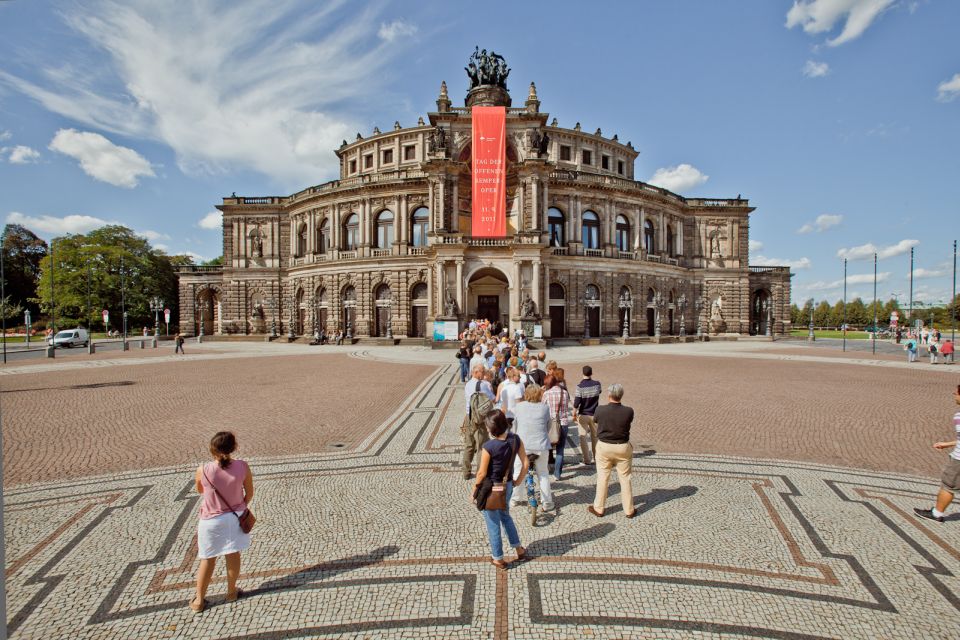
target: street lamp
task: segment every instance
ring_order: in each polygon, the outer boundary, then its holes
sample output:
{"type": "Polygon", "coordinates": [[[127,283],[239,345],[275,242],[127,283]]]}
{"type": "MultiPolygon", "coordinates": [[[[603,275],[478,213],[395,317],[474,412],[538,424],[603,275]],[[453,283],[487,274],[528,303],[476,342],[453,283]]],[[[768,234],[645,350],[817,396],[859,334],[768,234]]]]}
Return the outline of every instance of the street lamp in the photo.
{"type": "Polygon", "coordinates": [[[809,301],[810,309],[809,324],[808,341],[815,341],[816,339],[814,331],[814,300],[812,297],[809,301]]]}
{"type": "Polygon", "coordinates": [[[393,294],[391,290],[389,297],[387,299],[387,319],[386,338],[393,339],[392,322],[392,316],[393,294]]]}
{"type": "Polygon", "coordinates": [[[31,323],[31,314],[28,308],[24,313],[25,324],[26,334],[26,344],[29,348],[30,341],[31,323]]]}
{"type": "Polygon", "coordinates": [[[271,339],[276,339],[278,336],[277,332],[276,313],[276,303],[271,298],[267,301],[271,311],[271,317],[272,315],[271,324],[270,335],[271,339]]]}
{"type": "Polygon", "coordinates": [[[291,342],[296,339],[296,336],[294,324],[295,302],[295,298],[291,295],[290,301],[290,305],[289,307],[290,311],[288,327],[288,338],[291,342]]]}
{"type": "Polygon", "coordinates": [[[155,316],[155,336],[159,336],[159,313],[163,310],[164,306],[164,301],[160,298],[158,296],[154,296],[150,301],[150,310],[154,312],[155,316]]]}
{"type": "Polygon", "coordinates": [[[700,296],[695,299],[694,303],[697,316],[697,338],[702,340],[703,334],[703,322],[702,313],[706,303],[704,297],[700,296]]]}
{"type": "Polygon", "coordinates": [[[686,298],[685,293],[681,293],[678,299],[677,303],[679,308],[680,314],[680,322],[679,337],[684,339],[686,335],[685,324],[685,309],[687,302],[686,298]]]}

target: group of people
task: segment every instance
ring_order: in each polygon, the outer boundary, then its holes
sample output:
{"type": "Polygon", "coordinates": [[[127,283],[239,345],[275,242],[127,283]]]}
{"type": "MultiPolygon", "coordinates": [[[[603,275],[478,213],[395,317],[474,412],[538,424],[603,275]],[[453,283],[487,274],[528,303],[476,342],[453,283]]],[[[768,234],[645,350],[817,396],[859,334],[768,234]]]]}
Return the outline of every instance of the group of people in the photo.
{"type": "Polygon", "coordinates": [[[941,357],[944,364],[952,364],[954,361],[955,345],[953,341],[949,339],[943,340],[940,330],[935,328],[931,330],[925,328],[917,334],[908,331],[907,340],[903,347],[908,356],[908,362],[917,362],[922,348],[926,348],[931,364],[938,364],[941,357]]]}
{"type": "Polygon", "coordinates": [[[338,345],[342,345],[345,338],[345,335],[342,329],[338,329],[335,333],[329,334],[321,327],[314,332],[314,344],[321,345],[332,343],[338,345]]]}
{"type": "Polygon", "coordinates": [[[524,503],[524,496],[514,494],[513,488],[523,483],[531,459],[538,478],[544,512],[555,510],[552,483],[563,480],[566,442],[571,428],[579,428],[580,461],[570,468],[596,467],[597,485],[595,499],[587,510],[596,517],[604,517],[610,474],[616,468],[620,483],[623,512],[626,518],[635,518],[632,485],[633,447],[629,440],[634,410],[622,404],[624,392],[621,384],[610,384],[606,392],[607,403],[601,406],[602,384],[594,379],[591,366],[582,367],[582,379],[575,385],[567,382],[565,370],[554,361],[547,361],[544,370],[540,368],[547,355],[542,351],[533,356],[520,339],[521,335],[492,334],[491,328],[467,329],[457,356],[461,364],[461,380],[469,376],[464,385],[465,414],[461,428],[463,450],[461,462],[463,479],[472,479],[471,499],[486,495],[495,483],[504,483],[506,493],[505,508],[481,509],[487,529],[493,565],[505,567],[502,540],[503,532],[521,560],[526,556],[508,507],[524,503]],[[479,458],[475,476],[473,470],[474,458],[479,458]]]}

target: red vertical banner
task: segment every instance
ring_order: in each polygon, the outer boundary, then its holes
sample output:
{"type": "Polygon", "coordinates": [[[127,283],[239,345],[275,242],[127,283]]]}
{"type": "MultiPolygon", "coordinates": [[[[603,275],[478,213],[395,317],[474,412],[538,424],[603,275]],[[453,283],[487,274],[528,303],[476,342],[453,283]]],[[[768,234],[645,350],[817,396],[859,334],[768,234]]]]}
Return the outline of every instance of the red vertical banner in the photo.
{"type": "Polygon", "coordinates": [[[501,106],[487,107],[472,107],[472,237],[506,237],[506,149],[505,108],[501,106]]]}

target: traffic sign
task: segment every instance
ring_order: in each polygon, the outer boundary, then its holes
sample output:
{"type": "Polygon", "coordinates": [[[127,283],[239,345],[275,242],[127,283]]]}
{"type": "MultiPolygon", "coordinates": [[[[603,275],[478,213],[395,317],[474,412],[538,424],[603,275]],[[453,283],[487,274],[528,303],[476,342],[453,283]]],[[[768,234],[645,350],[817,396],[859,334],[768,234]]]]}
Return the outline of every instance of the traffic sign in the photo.
{"type": "Polygon", "coordinates": [[[104,324],[108,324],[109,318],[109,312],[106,308],[102,311],[102,315],[104,324]]]}
{"type": "Polygon", "coordinates": [[[164,311],[165,323],[169,324],[170,318],[170,309],[165,307],[164,311]]]}

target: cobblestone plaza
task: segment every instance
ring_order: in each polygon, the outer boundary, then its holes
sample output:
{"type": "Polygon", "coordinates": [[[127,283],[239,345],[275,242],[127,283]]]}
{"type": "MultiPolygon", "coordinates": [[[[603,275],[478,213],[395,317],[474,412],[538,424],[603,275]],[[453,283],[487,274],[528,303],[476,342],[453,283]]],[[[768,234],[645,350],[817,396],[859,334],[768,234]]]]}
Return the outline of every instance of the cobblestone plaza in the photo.
{"type": "Polygon", "coordinates": [[[957,370],[781,342],[722,343],[554,348],[547,353],[572,373],[588,362],[601,382],[625,384],[625,402],[638,412],[632,433],[637,518],[625,519],[614,494],[602,520],[586,513],[596,485],[593,468],[572,469],[555,487],[557,509],[534,527],[518,516],[519,535],[534,559],[500,572],[491,566],[484,528],[459,473],[459,428],[464,399],[451,352],[420,347],[315,347],[258,343],[190,343],[185,357],[158,351],[15,365],[0,369],[4,423],[4,501],[8,626],[12,638],[269,638],[334,637],[541,638],[595,637],[954,638],[960,601],[960,526],[952,512],[943,524],[914,518],[912,507],[931,505],[944,456],[929,445],[949,437],[957,370]],[[223,569],[218,567],[208,611],[196,616],[186,606],[195,589],[197,497],[191,476],[214,430],[234,429],[258,483],[253,547],[244,554],[241,584],[250,594],[232,605],[222,603],[223,569]]]}

